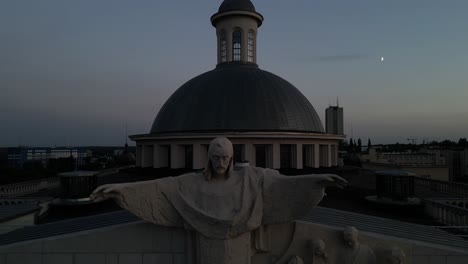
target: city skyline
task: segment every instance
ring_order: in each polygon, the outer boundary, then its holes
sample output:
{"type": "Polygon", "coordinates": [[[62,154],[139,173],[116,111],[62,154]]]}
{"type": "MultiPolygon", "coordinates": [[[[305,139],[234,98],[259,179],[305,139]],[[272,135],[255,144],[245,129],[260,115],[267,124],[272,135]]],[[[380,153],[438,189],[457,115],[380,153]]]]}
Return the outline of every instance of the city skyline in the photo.
{"type": "MultiPolygon", "coordinates": [[[[221,1],[172,2],[141,1],[134,3],[123,1],[49,1],[36,2],[0,2],[0,33],[5,37],[0,46],[0,98],[1,146],[31,145],[36,146],[73,145],[124,145],[127,125],[128,135],[148,133],[155,117],[161,106],[173,92],[192,77],[214,68],[216,63],[216,44],[215,31],[208,18],[216,12],[221,1]]],[[[382,1],[361,0],[355,1],[259,1],[253,1],[258,11],[264,15],[265,21],[258,33],[258,63],[260,68],[274,73],[290,81],[309,99],[325,125],[325,109],[339,97],[344,110],[345,132],[350,138],[372,139],[372,143],[407,143],[407,138],[457,140],[468,135],[468,107],[464,101],[468,98],[467,77],[463,70],[468,68],[467,37],[463,30],[468,21],[464,13],[468,4],[462,1],[382,1]]]]}

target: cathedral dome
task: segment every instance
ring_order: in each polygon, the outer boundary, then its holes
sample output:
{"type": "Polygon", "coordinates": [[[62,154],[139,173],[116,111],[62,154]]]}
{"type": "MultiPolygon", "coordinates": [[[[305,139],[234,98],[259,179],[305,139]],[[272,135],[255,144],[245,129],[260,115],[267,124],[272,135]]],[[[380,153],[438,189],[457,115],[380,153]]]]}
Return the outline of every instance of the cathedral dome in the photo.
{"type": "Polygon", "coordinates": [[[269,72],[259,69],[256,65],[237,63],[231,64],[220,64],[213,70],[200,75],[190,80],[178,89],[165,103],[155,119],[150,132],[152,134],[170,133],[205,132],[307,132],[324,133],[323,127],[319,117],[313,107],[304,95],[295,87],[285,80],[269,72]]]}

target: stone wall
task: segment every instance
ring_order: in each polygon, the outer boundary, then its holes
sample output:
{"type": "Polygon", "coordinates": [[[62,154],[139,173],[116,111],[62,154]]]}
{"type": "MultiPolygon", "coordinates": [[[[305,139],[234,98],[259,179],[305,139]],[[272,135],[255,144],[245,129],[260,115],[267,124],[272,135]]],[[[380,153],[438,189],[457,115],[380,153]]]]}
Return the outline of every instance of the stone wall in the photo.
{"type": "Polygon", "coordinates": [[[160,227],[145,223],[131,225],[101,229],[66,236],[49,238],[10,246],[4,246],[0,248],[0,264],[154,264],[158,263],[171,264],[192,264],[193,255],[191,243],[192,235],[182,229],[160,227]]]}
{"type": "MultiPolygon", "coordinates": [[[[0,264],[117,264],[195,264],[195,239],[193,233],[181,229],[160,227],[145,223],[139,223],[122,226],[112,227],[67,235],[0,247],[0,264]]],[[[311,262],[310,240],[318,238],[323,240],[327,246],[325,251],[329,258],[329,263],[336,263],[337,257],[344,246],[342,239],[342,228],[327,226],[305,222],[270,226],[270,240],[268,252],[258,253],[252,257],[252,264],[286,264],[291,257],[296,255],[302,258],[306,264],[311,262]]],[[[396,246],[405,252],[406,257],[404,263],[409,264],[463,264],[468,263],[468,249],[453,248],[439,245],[360,231],[359,236],[359,241],[370,246],[374,251],[377,258],[377,263],[389,263],[392,248],[396,246]]]]}
{"type": "MultiPolygon", "coordinates": [[[[13,230],[21,228],[27,226],[33,226],[35,223],[36,213],[38,212],[32,212],[25,215],[14,218],[13,219],[1,222],[0,227],[0,235],[6,233],[13,231],[13,230]]],[[[0,207],[0,210],[4,209],[0,207]]]]}

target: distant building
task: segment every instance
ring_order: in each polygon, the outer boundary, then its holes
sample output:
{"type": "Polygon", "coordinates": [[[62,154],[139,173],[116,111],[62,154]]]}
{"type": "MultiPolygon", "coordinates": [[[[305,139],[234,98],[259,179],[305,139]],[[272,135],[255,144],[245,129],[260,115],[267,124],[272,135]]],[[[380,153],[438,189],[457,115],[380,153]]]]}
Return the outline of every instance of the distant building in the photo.
{"type": "MultiPolygon", "coordinates": [[[[397,166],[411,168],[411,171],[417,173],[415,168],[425,168],[424,171],[426,171],[425,175],[435,174],[443,168],[445,168],[443,175],[438,178],[449,181],[457,181],[468,182],[468,149],[464,148],[444,149],[429,149],[423,148],[416,152],[406,151],[408,152],[382,152],[380,147],[374,146],[369,150],[369,153],[361,155],[361,161],[376,164],[397,166]]],[[[419,169],[420,172],[423,169],[419,169]]]]}
{"type": "Polygon", "coordinates": [[[468,149],[450,149],[434,150],[440,152],[442,156],[444,156],[447,161],[447,165],[450,171],[450,181],[463,181],[468,182],[468,149]]]}
{"type": "Polygon", "coordinates": [[[17,148],[8,148],[7,158],[7,162],[10,167],[18,168],[22,168],[24,163],[27,159],[27,151],[25,148],[19,147],[17,148]]]}
{"type": "Polygon", "coordinates": [[[24,163],[32,161],[40,161],[45,165],[52,159],[69,158],[71,157],[76,160],[77,167],[84,163],[84,159],[88,156],[86,150],[79,148],[67,148],[63,147],[55,148],[27,147],[18,147],[16,148],[8,148],[8,164],[12,167],[19,168],[23,167],[24,163]]]}
{"type": "Polygon", "coordinates": [[[451,180],[449,173],[449,168],[447,164],[446,158],[442,155],[440,151],[427,150],[423,149],[418,152],[413,152],[409,151],[405,152],[380,152],[374,147],[370,149],[368,154],[361,155],[361,160],[369,164],[364,165],[364,168],[376,169],[380,170],[396,168],[409,172],[415,173],[419,176],[427,177],[433,179],[447,181],[451,180]]]}
{"type": "Polygon", "coordinates": [[[0,166],[3,166],[8,164],[8,156],[9,148],[0,148],[0,166]]]}
{"type": "Polygon", "coordinates": [[[465,148],[463,151],[463,158],[461,162],[461,165],[463,169],[462,175],[463,179],[463,181],[468,181],[468,148],[465,148]]]}
{"type": "Polygon", "coordinates": [[[344,133],[343,112],[343,108],[338,106],[331,106],[326,109],[326,133],[328,134],[332,134],[343,135],[344,133]]]}
{"type": "Polygon", "coordinates": [[[446,166],[446,159],[442,156],[440,152],[436,152],[427,150],[423,150],[419,152],[413,152],[409,151],[405,152],[378,152],[376,148],[370,148],[369,153],[361,156],[362,160],[367,162],[388,164],[406,166],[420,167],[423,166],[446,166]]]}

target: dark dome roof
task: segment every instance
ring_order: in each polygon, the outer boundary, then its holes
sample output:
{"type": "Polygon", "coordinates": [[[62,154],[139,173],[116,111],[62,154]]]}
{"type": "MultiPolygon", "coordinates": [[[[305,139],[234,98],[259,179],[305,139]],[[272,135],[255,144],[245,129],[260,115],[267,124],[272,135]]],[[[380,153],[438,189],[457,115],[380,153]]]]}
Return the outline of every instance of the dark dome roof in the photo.
{"type": "Polygon", "coordinates": [[[253,4],[250,0],[224,0],[222,4],[220,6],[218,12],[222,12],[234,10],[240,10],[247,11],[256,12],[255,8],[253,4]]]}
{"type": "Polygon", "coordinates": [[[200,75],[190,80],[181,87],[168,99],[159,112],[151,128],[151,134],[173,132],[257,131],[281,131],[314,132],[323,133],[323,126],[314,108],[303,94],[289,82],[269,72],[260,69],[256,66],[241,64],[223,64],[213,70],[200,75]]]}

